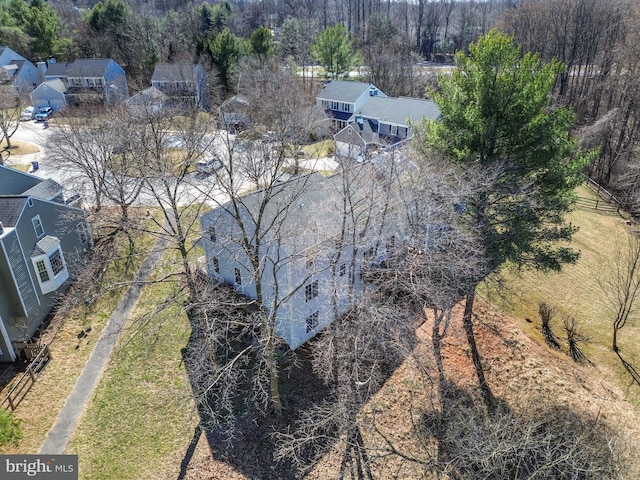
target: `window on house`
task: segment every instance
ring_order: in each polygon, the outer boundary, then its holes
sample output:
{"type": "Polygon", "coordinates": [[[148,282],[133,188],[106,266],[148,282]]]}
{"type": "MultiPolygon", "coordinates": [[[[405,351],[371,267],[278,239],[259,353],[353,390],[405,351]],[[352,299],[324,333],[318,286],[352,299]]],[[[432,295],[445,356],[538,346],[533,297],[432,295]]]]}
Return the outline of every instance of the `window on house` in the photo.
{"type": "MultiPolygon", "coordinates": [[[[213,264],[214,270],[216,273],[220,273],[219,262],[218,258],[214,257],[213,260],[213,264]]],[[[235,271],[239,273],[237,269],[235,271]]]]}
{"type": "Polygon", "coordinates": [[[343,277],[346,273],[346,263],[345,265],[344,263],[339,266],[339,276],[343,277]]]}
{"type": "Polygon", "coordinates": [[[41,221],[39,215],[36,215],[36,216],[32,218],[32,222],[34,229],[36,235],[38,239],[44,236],[44,229],[41,221]]]}
{"type": "Polygon", "coordinates": [[[210,239],[212,242],[216,242],[216,231],[214,226],[212,225],[213,226],[209,226],[208,231],[210,239]]]}
{"type": "Polygon", "coordinates": [[[40,281],[41,283],[48,282],[50,279],[44,260],[40,260],[36,262],[36,267],[40,281]]]}
{"type": "Polygon", "coordinates": [[[49,262],[51,266],[54,276],[58,275],[65,267],[62,258],[61,249],[56,249],[49,257],[49,262]]]}
{"type": "Polygon", "coordinates": [[[309,284],[305,286],[305,298],[307,302],[314,298],[318,296],[318,280],[315,280],[309,284]]]}
{"type": "Polygon", "coordinates": [[[87,83],[89,87],[94,87],[95,85],[95,80],[93,78],[89,78],[88,80],[87,78],[87,83]]]}
{"type": "Polygon", "coordinates": [[[334,101],[330,102],[330,109],[333,110],[338,110],[338,102],[332,102],[334,101]]]}
{"type": "Polygon", "coordinates": [[[88,234],[87,232],[86,225],[82,222],[77,225],[77,230],[78,234],[81,244],[85,244],[86,243],[88,239],[88,234]]]}
{"type": "Polygon", "coordinates": [[[69,277],[68,272],[57,238],[52,246],[49,242],[50,250],[40,255],[32,257],[32,261],[35,268],[42,293],[44,294],[52,292],[58,289],[69,277]]]}
{"type": "Polygon", "coordinates": [[[242,285],[242,279],[240,270],[237,268],[235,268],[235,283],[238,285],[242,285]]]}
{"type": "Polygon", "coordinates": [[[97,87],[101,87],[105,86],[103,84],[103,79],[100,78],[95,80],[95,84],[97,87]]]}
{"type": "Polygon", "coordinates": [[[306,320],[306,332],[308,333],[317,328],[319,321],[319,312],[317,311],[307,317],[306,320]]]}
{"type": "Polygon", "coordinates": [[[398,126],[396,125],[391,125],[390,128],[390,134],[396,136],[398,135],[398,126]]]}

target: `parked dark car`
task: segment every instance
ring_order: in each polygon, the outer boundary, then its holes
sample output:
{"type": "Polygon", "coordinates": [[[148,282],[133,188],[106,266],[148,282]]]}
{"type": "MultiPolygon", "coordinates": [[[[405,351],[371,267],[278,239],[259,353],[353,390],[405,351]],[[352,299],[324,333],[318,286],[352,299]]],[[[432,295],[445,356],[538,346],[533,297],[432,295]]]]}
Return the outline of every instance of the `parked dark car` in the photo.
{"type": "Polygon", "coordinates": [[[36,118],[35,118],[37,122],[43,122],[49,119],[53,112],[52,108],[50,107],[42,107],[38,113],[36,114],[36,118]]]}

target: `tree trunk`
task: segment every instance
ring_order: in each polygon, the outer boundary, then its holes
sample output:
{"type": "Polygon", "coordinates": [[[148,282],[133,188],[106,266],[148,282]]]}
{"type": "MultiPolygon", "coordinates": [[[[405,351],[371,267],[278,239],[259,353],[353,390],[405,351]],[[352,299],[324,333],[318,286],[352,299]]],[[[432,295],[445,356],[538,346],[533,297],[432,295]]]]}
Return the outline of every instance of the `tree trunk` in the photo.
{"type": "Polygon", "coordinates": [[[467,295],[463,318],[463,322],[472,358],[485,405],[489,413],[494,412],[494,402],[493,395],[484,375],[484,372],[479,352],[478,351],[473,330],[472,316],[476,290],[475,286],[470,289],[467,295]]]}

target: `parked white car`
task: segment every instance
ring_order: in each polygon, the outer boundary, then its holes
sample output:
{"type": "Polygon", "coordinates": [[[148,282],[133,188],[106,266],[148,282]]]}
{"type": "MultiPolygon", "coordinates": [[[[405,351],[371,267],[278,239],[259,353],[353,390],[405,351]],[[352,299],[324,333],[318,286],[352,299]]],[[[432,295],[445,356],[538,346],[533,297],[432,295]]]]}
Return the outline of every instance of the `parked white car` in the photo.
{"type": "Polygon", "coordinates": [[[223,166],[220,160],[216,158],[209,159],[203,159],[198,161],[196,165],[196,169],[197,173],[204,174],[209,174],[223,167],[223,166]]]}
{"type": "Polygon", "coordinates": [[[34,119],[36,114],[36,108],[32,106],[27,106],[22,112],[20,117],[20,121],[29,121],[34,119]]]}

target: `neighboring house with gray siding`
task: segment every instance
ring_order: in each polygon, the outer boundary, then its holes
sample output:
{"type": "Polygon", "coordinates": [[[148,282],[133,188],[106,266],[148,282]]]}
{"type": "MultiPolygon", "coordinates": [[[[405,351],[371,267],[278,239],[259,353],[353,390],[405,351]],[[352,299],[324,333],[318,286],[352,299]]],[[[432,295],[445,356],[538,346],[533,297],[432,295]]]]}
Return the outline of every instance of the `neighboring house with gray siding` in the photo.
{"type": "Polygon", "coordinates": [[[172,107],[176,108],[199,109],[209,110],[210,104],[207,86],[207,75],[202,65],[198,64],[156,64],[151,80],[152,86],[156,88],[168,96],[172,107]]]}
{"type": "Polygon", "coordinates": [[[333,80],[325,86],[323,90],[316,96],[316,104],[322,107],[329,117],[333,119],[337,131],[354,122],[354,114],[366,103],[372,98],[383,97],[387,96],[372,84],[361,82],[357,82],[338,80],[333,80]]]}
{"type": "Polygon", "coordinates": [[[64,109],[66,105],[66,95],[65,97],[66,87],[61,79],[55,79],[53,80],[47,80],[42,83],[34,90],[30,93],[31,103],[35,108],[51,107],[54,111],[58,111],[64,109]]]}
{"type": "Polygon", "coordinates": [[[24,57],[6,46],[0,46],[0,85],[12,85],[18,94],[28,94],[42,82],[42,75],[40,70],[33,64],[24,57]]]}
{"type": "Polygon", "coordinates": [[[20,353],[20,346],[29,341],[54,306],[59,295],[67,289],[74,267],[92,245],[85,212],[81,209],[64,203],[63,188],[51,179],[43,179],[0,165],[0,362],[14,361],[20,353]]]}

